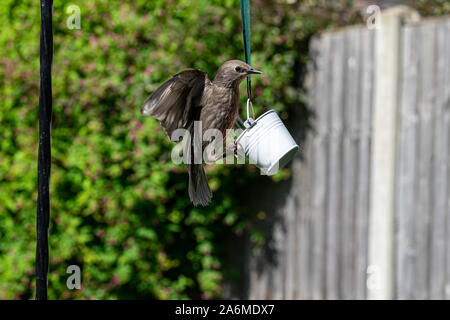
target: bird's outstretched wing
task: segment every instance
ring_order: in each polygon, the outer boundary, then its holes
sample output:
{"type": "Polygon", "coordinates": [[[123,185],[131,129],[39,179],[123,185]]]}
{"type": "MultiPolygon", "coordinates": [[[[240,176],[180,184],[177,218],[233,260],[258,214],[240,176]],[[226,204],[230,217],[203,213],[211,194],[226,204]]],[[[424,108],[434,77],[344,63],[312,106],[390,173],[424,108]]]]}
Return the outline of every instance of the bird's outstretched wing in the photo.
{"type": "Polygon", "coordinates": [[[196,69],[186,69],[166,81],[152,94],[146,100],[141,110],[141,114],[152,116],[159,120],[170,140],[172,140],[172,134],[175,129],[180,128],[187,129],[194,119],[196,114],[199,114],[199,110],[195,110],[200,104],[204,89],[210,82],[207,73],[196,69]]]}

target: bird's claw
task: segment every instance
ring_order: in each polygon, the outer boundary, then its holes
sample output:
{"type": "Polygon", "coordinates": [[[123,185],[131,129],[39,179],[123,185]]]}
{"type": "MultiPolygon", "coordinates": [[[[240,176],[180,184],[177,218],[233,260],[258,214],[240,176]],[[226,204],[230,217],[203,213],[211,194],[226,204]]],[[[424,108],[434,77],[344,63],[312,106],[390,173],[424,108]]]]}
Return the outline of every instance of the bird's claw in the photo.
{"type": "Polygon", "coordinates": [[[236,141],[237,140],[233,140],[232,144],[227,146],[226,149],[226,155],[228,155],[230,150],[232,152],[234,157],[237,159],[238,159],[238,145],[236,141]]]}
{"type": "Polygon", "coordinates": [[[238,150],[240,150],[240,146],[237,144],[236,140],[233,140],[233,143],[226,145],[225,149],[223,153],[212,158],[213,160],[213,162],[223,159],[230,155],[232,153],[235,158],[237,159],[239,158],[239,154],[238,150]]]}

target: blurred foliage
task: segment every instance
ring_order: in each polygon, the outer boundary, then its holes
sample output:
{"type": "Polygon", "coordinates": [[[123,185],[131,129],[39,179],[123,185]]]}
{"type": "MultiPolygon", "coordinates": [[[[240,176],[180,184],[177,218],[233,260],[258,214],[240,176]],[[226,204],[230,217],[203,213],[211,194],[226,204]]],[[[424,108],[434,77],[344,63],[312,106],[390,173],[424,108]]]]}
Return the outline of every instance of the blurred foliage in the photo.
{"type": "Polygon", "coordinates": [[[448,15],[450,12],[450,1],[448,0],[414,0],[410,5],[412,6],[422,14],[420,15],[427,16],[433,16],[448,15]]]}
{"type": "MultiPolygon", "coordinates": [[[[52,154],[49,297],[54,299],[209,298],[221,296],[227,263],[227,240],[231,234],[238,236],[253,232],[252,240],[257,243],[264,242],[259,232],[249,228],[253,215],[247,210],[240,190],[260,173],[250,166],[209,166],[207,171],[214,194],[212,206],[206,208],[192,208],[187,193],[187,175],[184,168],[170,162],[171,145],[156,120],[139,115],[141,104],[166,78],[184,68],[193,67],[209,72],[210,76],[223,61],[234,58],[243,59],[239,1],[135,0],[131,1],[79,0],[72,2],[81,8],[81,30],[71,30],[66,26],[68,2],[54,0],[54,33],[52,154]],[[82,289],[70,291],[66,287],[66,269],[71,263],[82,267],[82,289]]],[[[0,5],[0,165],[0,298],[32,298],[34,293],[34,275],[38,124],[40,8],[37,1],[1,0],[0,5]]],[[[252,1],[252,63],[266,72],[264,77],[254,79],[255,105],[278,109],[285,119],[291,110],[302,110],[300,83],[307,55],[308,40],[317,30],[362,20],[350,1],[252,1]]],[[[241,97],[245,100],[244,84],[241,97]]]]}

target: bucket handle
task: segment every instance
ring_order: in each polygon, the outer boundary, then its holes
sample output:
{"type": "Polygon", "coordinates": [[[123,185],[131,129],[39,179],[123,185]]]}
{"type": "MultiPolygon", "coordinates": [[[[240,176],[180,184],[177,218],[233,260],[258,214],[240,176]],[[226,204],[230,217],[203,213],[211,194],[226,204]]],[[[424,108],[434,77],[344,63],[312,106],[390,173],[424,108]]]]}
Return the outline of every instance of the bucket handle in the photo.
{"type": "Polygon", "coordinates": [[[251,106],[252,114],[252,119],[256,118],[255,117],[253,106],[251,101],[249,97],[247,100],[247,121],[250,118],[249,113],[249,106],[251,106]]]}
{"type": "Polygon", "coordinates": [[[255,114],[254,116],[254,111],[252,103],[250,99],[250,97],[247,101],[247,119],[244,123],[244,127],[247,129],[251,128],[252,127],[256,124],[256,121],[254,120],[255,114]],[[251,106],[252,113],[252,117],[250,117],[249,110],[251,106]]]}

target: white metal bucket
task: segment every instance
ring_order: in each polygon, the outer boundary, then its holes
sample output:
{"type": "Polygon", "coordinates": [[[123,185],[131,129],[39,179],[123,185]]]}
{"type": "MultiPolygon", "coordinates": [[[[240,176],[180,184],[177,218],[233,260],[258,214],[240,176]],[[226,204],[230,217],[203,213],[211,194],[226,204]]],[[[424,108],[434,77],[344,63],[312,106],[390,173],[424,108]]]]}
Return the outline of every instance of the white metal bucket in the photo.
{"type": "Polygon", "coordinates": [[[295,155],[299,148],[294,140],[275,111],[273,110],[268,111],[255,120],[249,117],[249,108],[250,100],[247,103],[247,119],[244,124],[246,128],[239,136],[236,140],[238,147],[238,151],[244,154],[248,158],[250,163],[254,164],[261,169],[262,174],[269,175],[273,175],[286,165],[295,155]]]}

